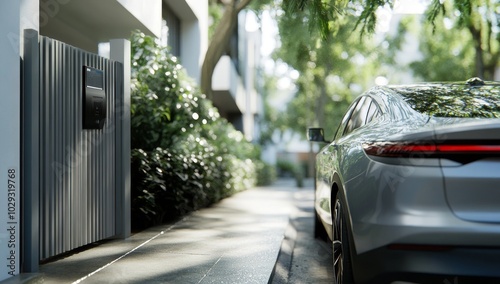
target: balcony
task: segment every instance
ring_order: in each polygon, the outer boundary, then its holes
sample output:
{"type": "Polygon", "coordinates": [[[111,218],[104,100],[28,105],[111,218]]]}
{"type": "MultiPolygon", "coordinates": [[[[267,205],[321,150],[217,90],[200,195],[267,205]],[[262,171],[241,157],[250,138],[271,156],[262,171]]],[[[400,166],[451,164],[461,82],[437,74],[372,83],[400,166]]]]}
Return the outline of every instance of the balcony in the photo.
{"type": "Polygon", "coordinates": [[[159,0],[150,0],[146,1],[134,0],[109,0],[105,1],[95,0],[51,1],[40,1],[40,34],[56,39],[91,52],[97,52],[98,42],[105,42],[115,38],[130,38],[131,31],[138,29],[147,34],[158,37],[161,35],[161,8],[162,2],[159,0]]]}
{"type": "Polygon", "coordinates": [[[241,120],[241,116],[245,111],[246,100],[245,91],[242,81],[236,69],[229,56],[225,55],[221,57],[221,58],[215,68],[212,79],[213,101],[214,105],[218,108],[221,115],[233,123],[237,120],[241,120]]]}

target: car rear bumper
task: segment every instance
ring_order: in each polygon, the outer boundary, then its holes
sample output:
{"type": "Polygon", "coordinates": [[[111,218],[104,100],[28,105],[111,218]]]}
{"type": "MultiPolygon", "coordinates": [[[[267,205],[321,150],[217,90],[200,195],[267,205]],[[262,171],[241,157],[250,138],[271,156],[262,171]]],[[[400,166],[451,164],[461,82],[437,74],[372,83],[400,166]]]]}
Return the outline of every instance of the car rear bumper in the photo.
{"type": "MultiPolygon", "coordinates": [[[[475,247],[479,246],[500,247],[500,221],[494,222],[490,220],[478,221],[465,220],[456,214],[449,206],[449,196],[444,187],[444,180],[441,169],[437,167],[404,167],[372,162],[366,175],[361,175],[348,181],[345,185],[346,202],[350,219],[347,219],[356,253],[361,254],[372,251],[396,243],[448,245],[458,247],[475,247]]],[[[496,202],[498,195],[491,194],[479,197],[486,200],[490,196],[496,202]]],[[[481,212],[476,208],[468,208],[470,212],[481,212]]],[[[481,188],[481,182],[474,188],[481,188]]],[[[454,187],[459,191],[459,185],[454,187]]],[[[473,196],[478,194],[468,193],[473,196]]],[[[500,207],[496,206],[497,212],[500,207]]]]}
{"type": "Polygon", "coordinates": [[[500,247],[494,248],[474,248],[454,247],[440,248],[439,252],[428,246],[425,250],[408,250],[399,248],[395,249],[388,247],[384,247],[363,254],[354,256],[353,261],[353,268],[355,275],[356,283],[426,283],[453,284],[476,283],[500,283],[500,247]]]}

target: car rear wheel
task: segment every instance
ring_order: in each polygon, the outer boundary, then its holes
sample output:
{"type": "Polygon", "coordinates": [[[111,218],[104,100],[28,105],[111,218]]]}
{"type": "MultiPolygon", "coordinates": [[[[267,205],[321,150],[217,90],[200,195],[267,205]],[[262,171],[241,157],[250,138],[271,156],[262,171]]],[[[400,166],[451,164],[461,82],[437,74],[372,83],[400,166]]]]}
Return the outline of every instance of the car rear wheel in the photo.
{"type": "Polygon", "coordinates": [[[334,283],[339,284],[349,284],[354,283],[350,255],[350,249],[348,233],[344,213],[343,205],[338,195],[335,199],[332,215],[333,227],[333,261],[334,283]]]}

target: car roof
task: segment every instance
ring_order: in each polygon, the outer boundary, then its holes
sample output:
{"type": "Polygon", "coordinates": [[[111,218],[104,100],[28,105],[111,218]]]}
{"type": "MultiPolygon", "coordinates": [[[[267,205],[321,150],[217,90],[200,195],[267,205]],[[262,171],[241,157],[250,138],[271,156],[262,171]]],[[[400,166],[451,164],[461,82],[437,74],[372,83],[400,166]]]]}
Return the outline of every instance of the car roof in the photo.
{"type": "Polygon", "coordinates": [[[487,86],[494,87],[500,87],[500,81],[484,81],[479,78],[475,77],[467,80],[467,81],[440,82],[424,82],[412,84],[398,85],[387,85],[388,88],[396,90],[403,88],[406,89],[414,89],[417,91],[420,89],[436,88],[440,89],[444,89],[457,90],[465,88],[476,88],[489,87],[487,86]]]}
{"type": "Polygon", "coordinates": [[[420,113],[438,117],[500,117],[500,82],[488,81],[483,81],[478,78],[473,78],[463,82],[449,82],[425,83],[410,85],[387,86],[383,88],[397,94],[413,109],[420,113]]]}

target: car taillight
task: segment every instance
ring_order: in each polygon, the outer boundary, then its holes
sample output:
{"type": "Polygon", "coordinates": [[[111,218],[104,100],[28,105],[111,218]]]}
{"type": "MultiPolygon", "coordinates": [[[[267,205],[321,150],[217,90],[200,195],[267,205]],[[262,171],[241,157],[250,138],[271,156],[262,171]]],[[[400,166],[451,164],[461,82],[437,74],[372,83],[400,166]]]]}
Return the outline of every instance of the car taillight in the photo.
{"type": "Polygon", "coordinates": [[[412,157],[417,156],[423,158],[427,157],[431,158],[440,157],[467,156],[500,156],[500,145],[480,144],[448,143],[439,144],[424,142],[420,143],[408,142],[368,142],[363,144],[363,148],[367,155],[382,157],[412,157]]]}
{"type": "Polygon", "coordinates": [[[437,145],[438,151],[446,153],[499,153],[500,151],[500,145],[437,145]]]}
{"type": "Polygon", "coordinates": [[[436,145],[430,144],[417,144],[413,143],[391,142],[372,142],[370,143],[363,143],[363,149],[368,155],[384,157],[405,157],[410,156],[416,154],[431,154],[436,152],[436,145]]]}

